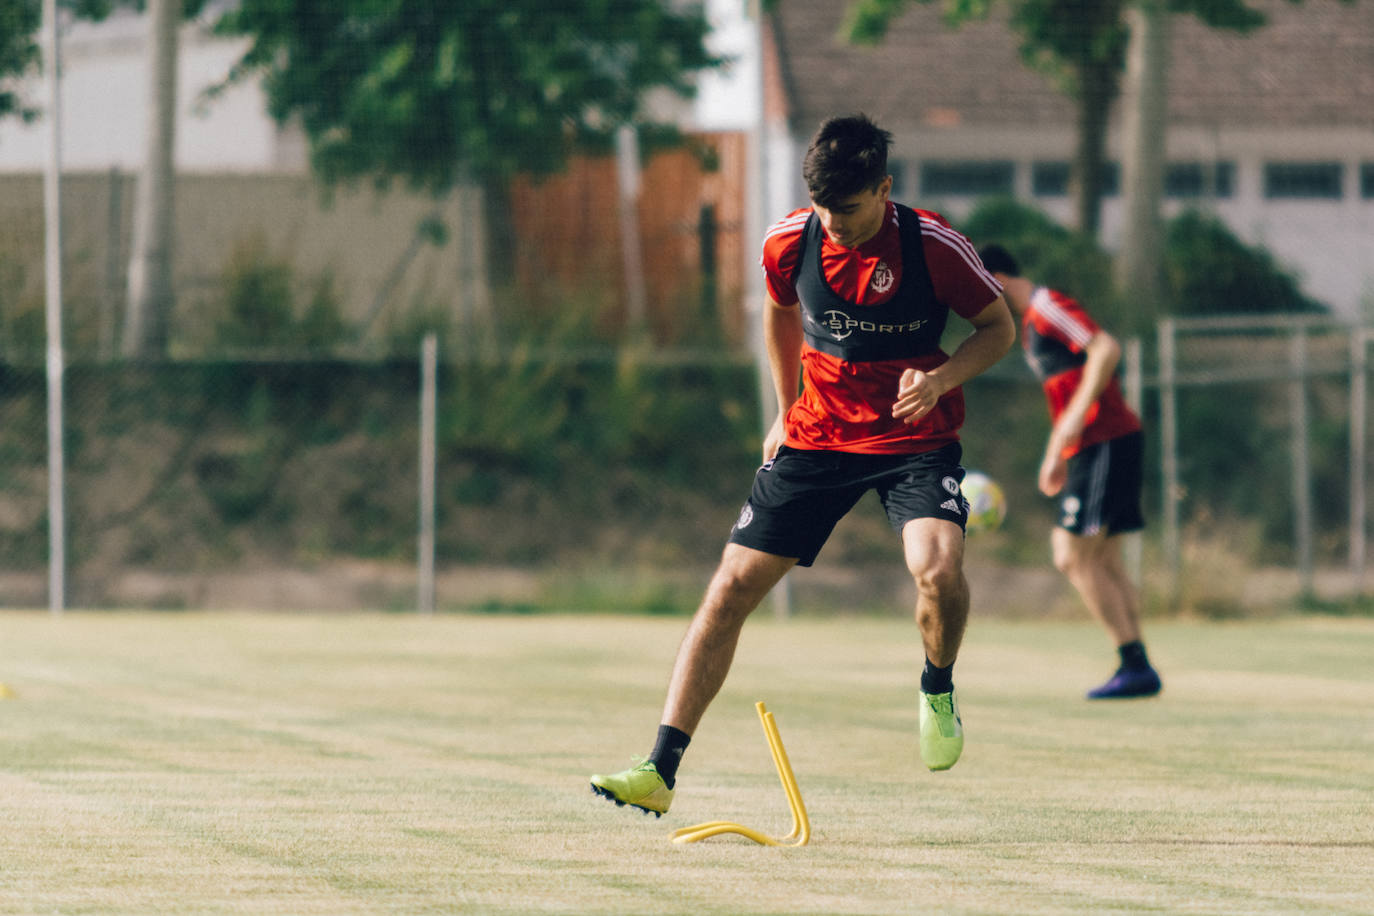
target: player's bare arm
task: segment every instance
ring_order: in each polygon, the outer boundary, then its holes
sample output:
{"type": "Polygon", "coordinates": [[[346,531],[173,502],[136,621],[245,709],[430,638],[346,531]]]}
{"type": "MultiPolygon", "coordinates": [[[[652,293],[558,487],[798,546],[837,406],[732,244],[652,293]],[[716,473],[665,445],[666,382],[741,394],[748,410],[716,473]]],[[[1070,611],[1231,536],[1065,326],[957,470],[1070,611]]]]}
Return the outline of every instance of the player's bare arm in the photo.
{"type": "Polygon", "coordinates": [[[799,395],[802,344],[804,336],[800,306],[782,306],[769,296],[765,305],[763,329],[778,406],[778,413],[764,441],[763,458],[765,463],[776,455],[785,438],[784,417],[799,395]]]}
{"type": "Polygon", "coordinates": [[[1008,352],[1015,340],[1015,323],[1005,299],[1000,296],[976,315],[968,319],[974,330],[960,345],[945,364],[927,372],[908,368],[902,375],[891,415],[910,424],[919,420],[933,409],[941,396],[988,369],[1008,352]]]}
{"type": "Polygon", "coordinates": [[[1064,450],[1078,441],[1085,428],[1089,409],[1108,384],[1120,361],[1120,346],[1114,337],[1106,331],[1098,330],[1084,348],[1087,356],[1079,385],[1050,433],[1038,475],[1038,487],[1043,494],[1052,497],[1058,495],[1067,482],[1068,462],[1063,456],[1064,450]]]}
{"type": "Polygon", "coordinates": [[[1077,442],[1085,427],[1089,410],[1108,385],[1120,361],[1121,349],[1117,340],[1110,333],[1099,329],[1085,346],[1086,357],[1080,382],[1053,429],[1047,447],[1047,457],[1051,450],[1057,454],[1077,442]]]}

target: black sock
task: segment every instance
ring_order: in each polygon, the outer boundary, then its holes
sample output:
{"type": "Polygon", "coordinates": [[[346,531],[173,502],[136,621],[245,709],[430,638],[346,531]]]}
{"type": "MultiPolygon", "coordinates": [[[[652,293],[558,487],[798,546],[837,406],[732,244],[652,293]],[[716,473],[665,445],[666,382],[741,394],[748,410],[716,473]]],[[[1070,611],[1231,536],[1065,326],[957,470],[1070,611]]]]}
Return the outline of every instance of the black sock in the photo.
{"type": "Polygon", "coordinates": [[[1130,670],[1141,670],[1151,667],[1142,641],[1136,640],[1119,646],[1118,650],[1123,668],[1130,670]]]}
{"type": "Polygon", "coordinates": [[[921,676],[921,690],[928,694],[937,694],[948,693],[952,691],[952,675],[953,663],[946,667],[937,667],[927,658],[921,676]]]}
{"type": "Polygon", "coordinates": [[[653,763],[668,789],[674,788],[676,773],[683,754],[691,739],[686,733],[672,726],[660,724],[655,746],[648,759],[653,763]]]}

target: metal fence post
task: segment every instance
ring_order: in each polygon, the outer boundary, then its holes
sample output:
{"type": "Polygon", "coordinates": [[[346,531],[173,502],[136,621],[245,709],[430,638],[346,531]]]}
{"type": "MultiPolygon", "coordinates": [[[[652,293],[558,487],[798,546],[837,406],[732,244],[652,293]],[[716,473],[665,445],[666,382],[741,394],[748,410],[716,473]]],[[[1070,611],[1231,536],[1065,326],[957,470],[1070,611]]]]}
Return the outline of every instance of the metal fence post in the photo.
{"type": "Polygon", "coordinates": [[[44,66],[48,92],[49,155],[44,175],[46,299],[45,310],[47,391],[48,399],[48,512],[49,546],[48,595],[51,614],[61,614],[65,607],[66,549],[64,429],[64,355],[62,337],[62,265],[61,148],[60,33],[56,0],[44,0],[43,19],[49,44],[44,55],[44,66]]]}
{"type": "Polygon", "coordinates": [[[1352,331],[1351,341],[1350,444],[1349,475],[1350,496],[1349,565],[1352,581],[1352,593],[1358,598],[1363,592],[1366,547],[1367,399],[1367,348],[1371,333],[1369,329],[1357,328],[1352,331]]]}
{"type": "Polygon", "coordinates": [[[418,607],[421,613],[432,614],[435,609],[435,534],[437,403],[437,335],[430,331],[423,339],[421,358],[420,448],[419,461],[419,518],[418,569],[418,607]]]}
{"type": "Polygon", "coordinates": [[[1162,479],[1163,545],[1165,568],[1169,577],[1169,605],[1176,608],[1181,595],[1181,559],[1179,521],[1179,501],[1181,490],[1179,478],[1175,336],[1176,330],[1173,317],[1160,320],[1158,333],[1162,479]]]}
{"type": "Polygon", "coordinates": [[[1294,333],[1290,345],[1290,366],[1293,377],[1290,383],[1292,484],[1295,528],[1294,532],[1301,595],[1310,596],[1313,590],[1313,530],[1309,436],[1309,423],[1307,405],[1307,377],[1308,367],[1307,328],[1299,326],[1294,333]]]}

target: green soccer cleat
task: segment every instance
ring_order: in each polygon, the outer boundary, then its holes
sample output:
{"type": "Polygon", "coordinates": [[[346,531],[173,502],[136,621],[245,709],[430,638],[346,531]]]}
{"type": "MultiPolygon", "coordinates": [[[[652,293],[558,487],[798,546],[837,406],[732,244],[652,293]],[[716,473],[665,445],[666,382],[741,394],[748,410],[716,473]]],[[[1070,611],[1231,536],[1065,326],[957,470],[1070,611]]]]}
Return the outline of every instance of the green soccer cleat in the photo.
{"type": "Polygon", "coordinates": [[[931,771],[947,770],[952,767],[960,757],[964,743],[962,725],[953,689],[949,693],[931,694],[921,691],[920,728],[920,748],[922,760],[931,771]]]}
{"type": "Polygon", "coordinates": [[[610,775],[593,775],[590,781],[593,793],[615,802],[617,806],[629,805],[658,817],[667,812],[674,796],[674,791],[668,788],[653,763],[645,758],[632,768],[610,775]]]}

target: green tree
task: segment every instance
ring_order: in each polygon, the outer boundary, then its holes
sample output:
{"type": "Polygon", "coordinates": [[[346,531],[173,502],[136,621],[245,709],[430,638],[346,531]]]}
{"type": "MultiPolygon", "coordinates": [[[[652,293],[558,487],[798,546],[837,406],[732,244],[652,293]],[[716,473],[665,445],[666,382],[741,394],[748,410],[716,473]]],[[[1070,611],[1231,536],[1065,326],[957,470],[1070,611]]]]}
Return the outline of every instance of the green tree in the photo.
{"type": "Polygon", "coordinates": [[[220,22],[221,32],[251,36],[252,43],[230,78],[263,73],[271,114],[279,120],[298,117],[309,139],[314,170],[326,184],[370,178],[383,185],[396,178],[439,195],[462,183],[483,188],[490,274],[496,287],[502,283],[490,266],[509,264],[513,243],[508,203],[510,178],[518,173],[548,174],[562,168],[573,149],[593,147],[609,149],[618,126],[646,122],[645,96],[655,89],[690,97],[694,72],[720,64],[703,46],[709,28],[699,2],[665,4],[662,0],[586,0],[577,3],[534,0],[244,0],[220,22]]]}
{"type": "Polygon", "coordinates": [[[25,75],[37,61],[39,51],[34,39],[40,25],[41,4],[35,0],[29,3],[7,4],[0,5],[0,117],[14,115],[29,118],[33,113],[16,90],[9,87],[14,78],[25,75]]]}
{"type": "MultiPolygon", "coordinates": [[[[39,113],[13,84],[33,74],[40,61],[39,33],[42,22],[42,0],[4,0],[0,5],[0,118],[14,115],[30,121],[39,113]]],[[[113,0],[59,0],[58,7],[81,18],[100,19],[108,15],[113,5],[113,0]]]]}
{"type": "MultiPolygon", "coordinates": [[[[1078,139],[1073,170],[1075,205],[1079,230],[1094,236],[1099,228],[1106,132],[1112,104],[1119,94],[1129,35],[1124,15],[1133,0],[1004,0],[1010,11],[1009,24],[1021,37],[1021,53],[1028,66],[1049,76],[1078,106],[1078,139]]],[[[1266,23],[1264,15],[1243,0],[1167,0],[1170,13],[1192,14],[1209,27],[1248,32],[1266,23]]],[[[842,32],[852,42],[873,44],[884,40],[891,22],[910,2],[931,3],[937,0],[851,0],[842,32]]],[[[998,0],[940,0],[949,26],[988,17],[998,0]]],[[[1298,5],[1303,0],[1287,0],[1298,5]]]]}

